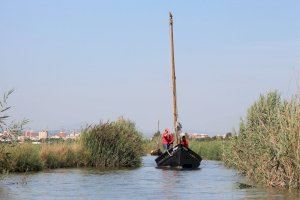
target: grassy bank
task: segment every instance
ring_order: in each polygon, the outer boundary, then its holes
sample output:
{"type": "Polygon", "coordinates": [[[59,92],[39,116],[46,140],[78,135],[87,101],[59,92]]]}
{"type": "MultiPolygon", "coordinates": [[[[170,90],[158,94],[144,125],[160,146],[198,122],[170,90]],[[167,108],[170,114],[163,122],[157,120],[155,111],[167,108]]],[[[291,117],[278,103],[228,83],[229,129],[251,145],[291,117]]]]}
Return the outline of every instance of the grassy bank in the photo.
{"type": "Polygon", "coordinates": [[[54,143],[50,144],[47,143],[38,145],[29,143],[17,144],[0,144],[0,172],[15,172],[38,171],[43,169],[47,169],[73,167],[97,167],[106,168],[129,167],[136,167],[140,165],[141,161],[142,150],[141,137],[139,133],[136,129],[134,123],[124,120],[119,120],[119,121],[92,126],[85,129],[82,133],[79,141],[54,143]]]}
{"type": "Polygon", "coordinates": [[[258,101],[253,104],[249,109],[246,117],[240,124],[239,135],[231,141],[231,145],[226,150],[224,160],[227,165],[235,167],[248,177],[257,182],[270,186],[288,188],[300,189],[300,103],[298,98],[294,98],[290,100],[283,100],[277,92],[271,92],[271,93],[261,96],[258,101]]]}
{"type": "Polygon", "coordinates": [[[229,144],[228,140],[215,140],[203,141],[191,140],[189,145],[190,149],[191,149],[201,156],[203,159],[210,160],[222,160],[223,153],[225,146],[229,144]]]}
{"type": "Polygon", "coordinates": [[[16,172],[37,171],[48,168],[73,167],[84,166],[88,165],[83,161],[87,158],[84,157],[84,152],[81,146],[77,143],[79,142],[75,142],[71,144],[62,143],[48,144],[44,144],[38,145],[29,143],[19,144],[7,144],[1,145],[2,152],[0,159],[0,170],[3,172],[16,172]]]}

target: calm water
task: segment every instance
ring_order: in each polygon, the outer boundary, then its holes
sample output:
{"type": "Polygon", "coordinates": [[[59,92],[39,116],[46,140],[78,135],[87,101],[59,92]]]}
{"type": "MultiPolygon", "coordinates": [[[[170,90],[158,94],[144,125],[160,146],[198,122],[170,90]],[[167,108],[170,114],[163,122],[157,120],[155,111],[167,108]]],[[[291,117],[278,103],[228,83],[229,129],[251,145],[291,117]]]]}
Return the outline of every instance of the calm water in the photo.
{"type": "Polygon", "coordinates": [[[235,171],[224,167],[220,162],[212,161],[203,161],[200,169],[188,171],[170,170],[157,169],[155,164],[154,157],[148,156],[143,158],[144,166],[140,168],[132,170],[100,171],[89,169],[62,169],[46,171],[27,175],[14,174],[10,175],[0,182],[0,199],[99,199],[196,199],[300,199],[300,196],[290,194],[278,191],[261,189],[257,188],[243,189],[238,189],[238,182],[244,182],[243,178],[237,175],[235,171]]]}

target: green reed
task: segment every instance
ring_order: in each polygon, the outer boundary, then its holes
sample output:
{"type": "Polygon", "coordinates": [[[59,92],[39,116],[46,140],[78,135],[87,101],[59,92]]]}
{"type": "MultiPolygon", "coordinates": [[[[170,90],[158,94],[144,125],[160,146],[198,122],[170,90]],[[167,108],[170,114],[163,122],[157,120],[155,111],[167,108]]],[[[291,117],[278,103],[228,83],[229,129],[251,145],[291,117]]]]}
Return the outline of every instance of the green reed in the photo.
{"type": "Polygon", "coordinates": [[[263,184],[269,186],[288,188],[300,188],[300,105],[299,98],[296,97],[289,100],[283,100],[277,92],[271,92],[265,95],[261,95],[258,101],[253,104],[248,110],[246,118],[240,122],[239,135],[231,140],[224,152],[224,160],[227,165],[235,167],[248,177],[255,181],[263,184]]]}
{"type": "Polygon", "coordinates": [[[79,141],[70,142],[48,143],[37,144],[27,143],[20,144],[16,143],[10,144],[0,144],[0,173],[11,172],[17,172],[38,171],[44,169],[75,167],[96,167],[107,168],[130,167],[138,167],[141,163],[141,157],[143,152],[142,145],[142,139],[141,135],[137,130],[133,122],[125,120],[117,120],[119,121],[91,126],[83,130],[79,141]]]}
{"type": "Polygon", "coordinates": [[[141,165],[141,157],[143,153],[142,143],[142,139],[141,135],[137,130],[134,123],[124,120],[119,120],[115,122],[106,123],[86,128],[83,132],[81,136],[81,142],[88,152],[89,156],[89,165],[97,167],[135,167],[141,165]]]}
{"type": "Polygon", "coordinates": [[[224,150],[224,146],[227,145],[228,141],[227,143],[228,140],[221,140],[217,139],[219,140],[209,140],[205,141],[191,140],[189,145],[190,149],[191,149],[201,156],[203,159],[210,160],[222,160],[223,152],[224,150]]]}

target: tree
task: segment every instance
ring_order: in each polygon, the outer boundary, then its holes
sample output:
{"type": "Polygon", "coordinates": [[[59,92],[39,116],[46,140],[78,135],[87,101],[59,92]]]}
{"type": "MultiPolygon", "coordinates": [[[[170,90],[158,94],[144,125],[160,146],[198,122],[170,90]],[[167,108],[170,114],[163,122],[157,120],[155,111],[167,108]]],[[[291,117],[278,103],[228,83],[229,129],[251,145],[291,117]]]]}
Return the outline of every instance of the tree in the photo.
{"type": "Polygon", "coordinates": [[[4,93],[3,98],[4,99],[0,100],[0,132],[6,132],[5,137],[11,141],[13,141],[17,139],[17,136],[21,135],[21,131],[22,131],[24,125],[28,123],[28,120],[25,119],[20,122],[13,122],[15,121],[8,122],[8,118],[10,117],[8,114],[8,112],[11,108],[11,106],[9,106],[7,101],[9,96],[15,91],[13,90],[9,90],[8,92],[4,93]]]}

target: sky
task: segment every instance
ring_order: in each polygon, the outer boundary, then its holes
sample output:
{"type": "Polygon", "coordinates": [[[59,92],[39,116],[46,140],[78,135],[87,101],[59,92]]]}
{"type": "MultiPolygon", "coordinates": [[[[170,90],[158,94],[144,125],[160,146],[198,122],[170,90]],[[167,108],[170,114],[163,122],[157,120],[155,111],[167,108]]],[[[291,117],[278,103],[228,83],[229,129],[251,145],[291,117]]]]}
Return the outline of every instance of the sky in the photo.
{"type": "Polygon", "coordinates": [[[11,120],[30,119],[26,128],[35,130],[44,129],[76,129],[91,123],[102,121],[112,121],[121,116],[133,120],[141,132],[149,135],[157,130],[157,121],[160,120],[160,128],[172,127],[172,111],[168,12],[172,10],[174,17],[174,34],[179,118],[185,131],[207,133],[211,135],[225,133],[237,129],[241,118],[245,117],[247,109],[260,95],[277,89],[286,99],[297,92],[300,84],[300,1],[247,0],[243,1],[229,0],[160,1],[156,0],[148,1],[77,1],[71,0],[29,1],[0,0],[0,95],[11,89],[16,90],[9,99],[11,120]]]}

